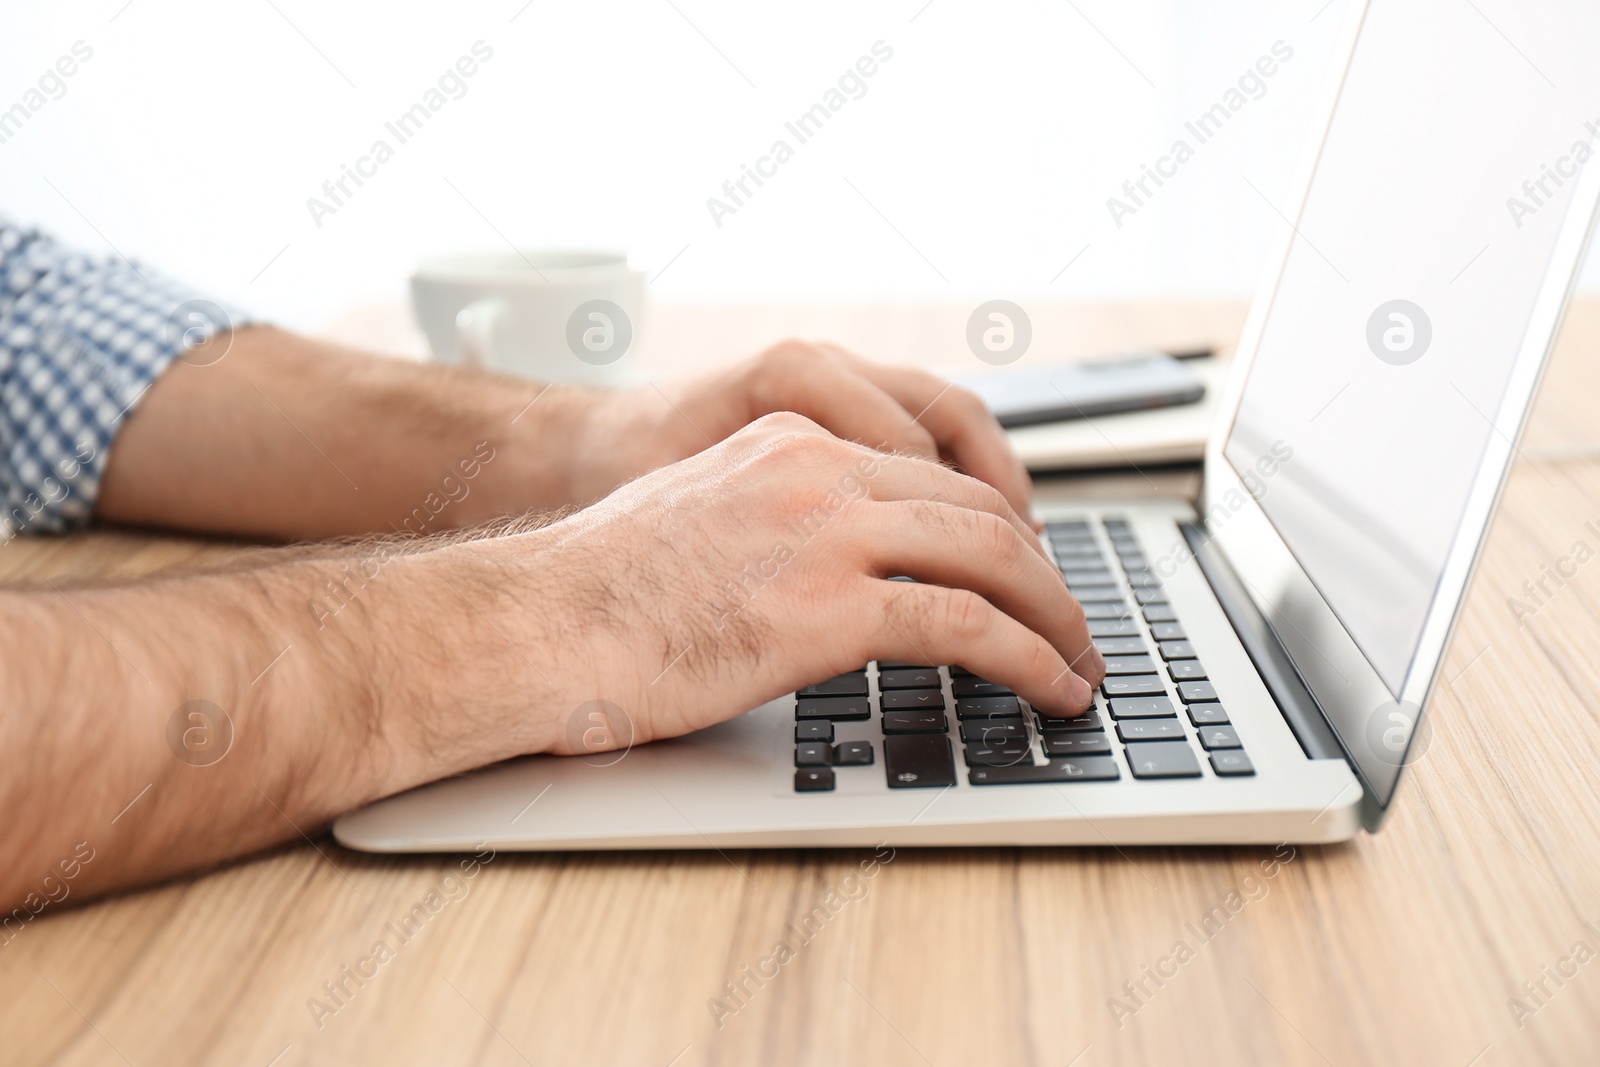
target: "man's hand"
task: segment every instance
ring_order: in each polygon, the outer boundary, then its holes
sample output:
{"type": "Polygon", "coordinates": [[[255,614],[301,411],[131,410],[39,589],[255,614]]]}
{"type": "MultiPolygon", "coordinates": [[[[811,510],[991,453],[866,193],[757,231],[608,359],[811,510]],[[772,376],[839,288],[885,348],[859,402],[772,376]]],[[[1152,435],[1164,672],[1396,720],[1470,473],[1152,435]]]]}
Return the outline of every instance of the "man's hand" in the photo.
{"type": "Polygon", "coordinates": [[[580,424],[573,454],[572,494],[580,503],[598,498],[639,473],[688,457],[767,414],[788,411],[803,415],[838,437],[877,449],[943,460],[998,489],[1019,516],[1031,517],[1031,483],[998,425],[976,394],[921,370],[876,365],[832,344],[789,340],[741,363],[662,390],[649,386],[597,397],[580,424]]]}
{"type": "Polygon", "coordinates": [[[232,334],[224,357],[207,365],[174,364],[155,383],[117,433],[95,507],[101,518],[137,524],[293,540],[394,532],[425,534],[471,526],[493,517],[589,504],[636,476],[693,455],[768,413],[793,410],[847,441],[947,461],[998,489],[1017,513],[1029,516],[1030,482],[1000,429],[975,395],[922,371],[874,365],[833,346],[787,341],[750,360],[681,385],[648,386],[617,392],[557,386],[452,366],[385,359],[263,326],[232,334]],[[463,464],[482,473],[463,478],[463,464]]]}
{"type": "Polygon", "coordinates": [[[166,876],[267,846],[386,794],[523,753],[572,751],[566,723],[587,701],[606,700],[624,709],[639,741],[677,735],[736,716],[767,699],[879,658],[964,665],[1012,688],[1048,715],[1081,712],[1104,671],[1077,605],[1031,532],[996,489],[940,465],[839,440],[799,415],[771,415],[695,456],[637,479],[594,506],[534,531],[473,539],[349,545],[264,553],[240,566],[106,587],[9,591],[0,598],[0,679],[9,698],[0,716],[0,755],[16,772],[1,780],[0,903],[21,901],[37,875],[88,840],[101,856],[77,884],[86,894],[166,876]],[[228,744],[214,760],[185,758],[185,710],[198,700],[226,718],[228,744]]]}
{"type": "MultiPolygon", "coordinates": [[[[996,489],[936,464],[841,441],[800,415],[769,415],[698,455],[638,479],[592,507],[535,533],[482,546],[530,569],[529,585],[542,591],[536,615],[509,610],[507,626],[528,635],[518,645],[549,651],[544,705],[529,712],[551,718],[542,748],[566,753],[565,716],[591,700],[608,700],[634,719],[636,741],[678,735],[727,719],[776,696],[881,658],[933,665],[957,663],[1012,688],[1048,715],[1076,714],[1088,707],[1105,667],[1087,632],[1083,614],[1033,533],[996,489]]],[[[526,602],[513,582],[502,597],[512,605],[526,602]]]]}

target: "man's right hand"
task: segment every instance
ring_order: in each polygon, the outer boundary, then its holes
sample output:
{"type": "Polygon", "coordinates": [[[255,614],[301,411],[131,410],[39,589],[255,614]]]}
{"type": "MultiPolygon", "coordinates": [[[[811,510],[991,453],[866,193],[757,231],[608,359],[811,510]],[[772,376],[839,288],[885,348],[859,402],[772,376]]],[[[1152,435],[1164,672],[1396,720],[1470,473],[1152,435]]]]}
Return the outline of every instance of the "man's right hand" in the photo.
{"type": "Polygon", "coordinates": [[[493,568],[502,627],[537,670],[524,681],[524,716],[507,735],[523,737],[526,751],[572,752],[564,727],[569,715],[590,701],[607,700],[631,718],[634,742],[678,735],[734,717],[774,697],[878,659],[963,666],[1015,690],[1047,715],[1072,715],[1086,710],[1105,669],[1076,604],[1030,528],[994,488],[929,461],[885,454],[837,439],[801,415],[769,415],[698,455],[637,479],[585,511],[532,533],[459,545],[436,554],[457,569],[493,568]]]}
{"type": "Polygon", "coordinates": [[[36,876],[87,840],[104,853],[73,885],[80,895],[169,876],[268,846],[380,797],[522,753],[594,751],[568,724],[589,721],[584,705],[605,700],[626,714],[631,730],[612,735],[617,744],[674,736],[732,718],[776,696],[878,659],[961,665],[1012,688],[1048,715],[1081,712],[1105,669],[1075,602],[1034,536],[995,488],[931,462],[843,442],[797,414],[767,416],[702,452],[626,484],[586,510],[529,532],[456,541],[316,546],[133,583],[8,591],[0,599],[0,630],[11,650],[0,662],[9,702],[0,712],[0,752],[19,772],[0,782],[0,806],[16,814],[0,826],[0,900],[8,909],[37,895],[36,876]]]}

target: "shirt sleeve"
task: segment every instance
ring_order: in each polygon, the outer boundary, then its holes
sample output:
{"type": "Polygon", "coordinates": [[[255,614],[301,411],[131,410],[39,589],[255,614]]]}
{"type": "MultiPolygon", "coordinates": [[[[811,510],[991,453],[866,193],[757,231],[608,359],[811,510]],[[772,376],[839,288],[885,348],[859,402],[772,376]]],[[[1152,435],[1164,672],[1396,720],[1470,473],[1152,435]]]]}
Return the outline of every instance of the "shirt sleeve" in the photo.
{"type": "Polygon", "coordinates": [[[0,509],[0,543],[20,533],[62,532],[86,526],[92,514],[109,448],[117,430],[159,375],[176,359],[214,363],[227,341],[211,339],[254,320],[180,283],[117,257],[96,257],[68,249],[36,231],[22,229],[0,218],[0,509]]]}

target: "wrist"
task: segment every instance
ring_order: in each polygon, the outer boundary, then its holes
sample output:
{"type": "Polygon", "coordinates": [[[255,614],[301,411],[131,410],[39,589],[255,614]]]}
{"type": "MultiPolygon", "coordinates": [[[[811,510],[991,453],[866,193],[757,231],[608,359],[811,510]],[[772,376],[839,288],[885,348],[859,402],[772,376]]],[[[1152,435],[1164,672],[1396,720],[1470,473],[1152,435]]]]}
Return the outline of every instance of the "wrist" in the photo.
{"type": "Polygon", "coordinates": [[[498,470],[494,472],[489,501],[495,515],[520,514],[529,511],[551,511],[584,502],[586,442],[590,437],[594,414],[606,398],[606,393],[581,387],[529,383],[514,394],[515,404],[508,410],[497,410],[482,430],[484,437],[496,450],[498,470]]]}
{"type": "Polygon", "coordinates": [[[389,675],[374,683],[372,691],[405,694],[405,705],[385,714],[383,746],[397,755],[395,771],[408,785],[520,755],[550,750],[559,736],[560,683],[567,675],[556,665],[570,660],[556,651],[566,613],[547,568],[533,563],[543,557],[544,530],[524,534],[475,540],[399,556],[385,566],[396,572],[383,601],[375,601],[371,618],[383,620],[384,633],[371,636],[379,646],[391,649],[373,668],[389,675]]]}

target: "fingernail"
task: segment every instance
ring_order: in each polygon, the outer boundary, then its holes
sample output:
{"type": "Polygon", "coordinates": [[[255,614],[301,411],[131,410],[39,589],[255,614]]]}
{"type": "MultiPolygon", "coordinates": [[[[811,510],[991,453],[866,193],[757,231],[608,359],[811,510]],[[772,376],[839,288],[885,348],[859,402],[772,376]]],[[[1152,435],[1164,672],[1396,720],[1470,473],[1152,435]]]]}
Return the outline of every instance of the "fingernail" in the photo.
{"type": "Polygon", "coordinates": [[[1106,660],[1096,645],[1091,644],[1092,661],[1095,666],[1095,670],[1103,677],[1107,667],[1106,660]]]}
{"type": "Polygon", "coordinates": [[[1070,678],[1068,689],[1071,699],[1073,710],[1078,711],[1085,710],[1093,701],[1093,690],[1083,678],[1073,674],[1070,678]]]}

